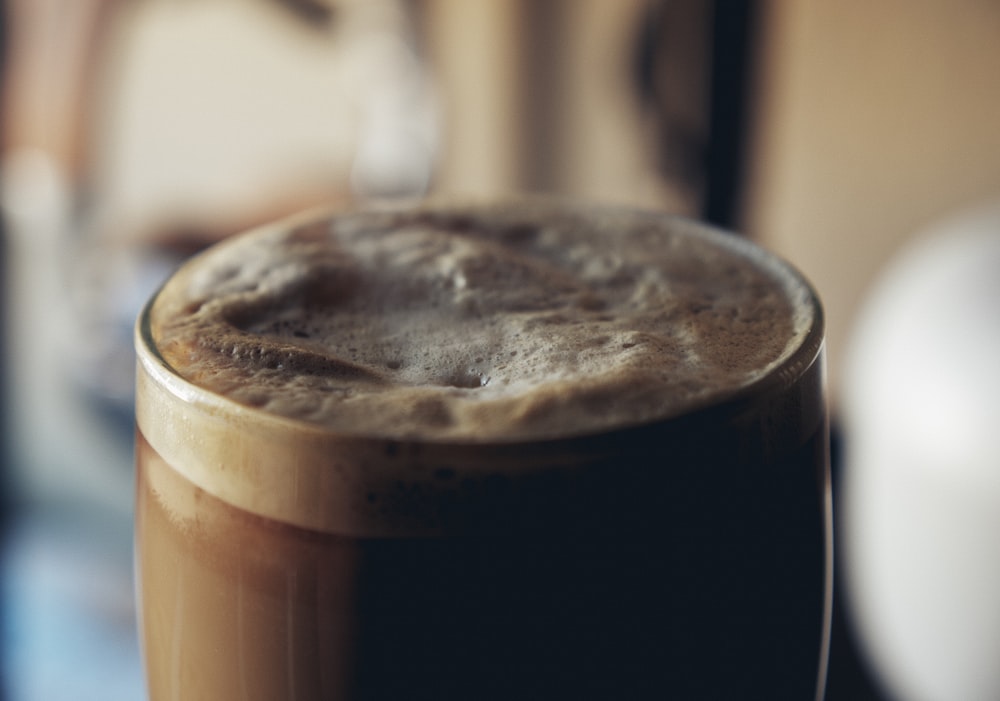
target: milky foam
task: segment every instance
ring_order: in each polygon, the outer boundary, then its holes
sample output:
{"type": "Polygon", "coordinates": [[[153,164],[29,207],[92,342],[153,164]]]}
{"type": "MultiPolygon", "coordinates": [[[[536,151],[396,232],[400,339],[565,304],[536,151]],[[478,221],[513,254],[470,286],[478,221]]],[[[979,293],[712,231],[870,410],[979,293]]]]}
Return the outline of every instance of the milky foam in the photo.
{"type": "Polygon", "coordinates": [[[274,226],[224,242],[187,264],[160,292],[150,312],[151,335],[170,368],[188,381],[250,407],[349,434],[389,438],[458,441],[522,440],[590,433],[669,417],[737,393],[781,365],[801,346],[815,320],[810,288],[781,264],[743,240],[698,224],[657,214],[529,200],[512,205],[419,205],[355,212],[274,226]]]}

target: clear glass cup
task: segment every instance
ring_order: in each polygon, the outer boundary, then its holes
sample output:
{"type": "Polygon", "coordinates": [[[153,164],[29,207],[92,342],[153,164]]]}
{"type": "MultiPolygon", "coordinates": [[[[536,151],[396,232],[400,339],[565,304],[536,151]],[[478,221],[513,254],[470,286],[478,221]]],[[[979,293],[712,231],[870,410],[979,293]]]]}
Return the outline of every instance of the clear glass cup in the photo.
{"type": "Polygon", "coordinates": [[[804,287],[812,327],[785,360],[742,389],[665,419],[552,439],[443,441],[350,435],[241,404],[186,381],[163,359],[150,332],[149,306],[138,321],[136,546],[141,637],[150,699],[473,699],[822,698],[828,648],[832,567],[830,490],[821,307],[799,275],[747,242],[688,222],[684,226],[760,264],[782,269],[804,287]]]}

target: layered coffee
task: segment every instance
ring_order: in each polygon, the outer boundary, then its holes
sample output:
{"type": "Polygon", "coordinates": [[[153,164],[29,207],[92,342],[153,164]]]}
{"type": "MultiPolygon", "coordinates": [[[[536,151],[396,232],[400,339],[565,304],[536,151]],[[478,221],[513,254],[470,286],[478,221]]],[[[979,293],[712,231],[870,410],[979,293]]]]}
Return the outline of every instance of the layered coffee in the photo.
{"type": "Polygon", "coordinates": [[[297,218],[224,242],[183,266],[152,301],[139,323],[137,544],[144,651],[151,698],[427,699],[740,697],[813,698],[822,676],[829,577],[821,312],[809,285],[788,267],[742,239],[664,215],[536,200],[501,204],[416,204],[297,218]]]}

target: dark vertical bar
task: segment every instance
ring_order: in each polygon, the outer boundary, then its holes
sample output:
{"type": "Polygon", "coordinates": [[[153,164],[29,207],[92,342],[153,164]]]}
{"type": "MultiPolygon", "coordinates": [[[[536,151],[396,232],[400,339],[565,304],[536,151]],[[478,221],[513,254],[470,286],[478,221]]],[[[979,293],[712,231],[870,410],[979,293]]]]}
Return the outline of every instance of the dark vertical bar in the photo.
{"type": "Polygon", "coordinates": [[[709,137],[707,153],[706,189],[702,215],[708,221],[727,228],[737,228],[745,165],[745,150],[751,94],[750,88],[757,32],[758,4],[757,0],[714,0],[711,34],[709,137]]]}
{"type": "Polygon", "coordinates": [[[649,0],[637,26],[633,62],[636,91],[643,109],[649,113],[652,125],[650,139],[660,176],[686,201],[687,211],[703,212],[706,198],[709,131],[709,106],[711,102],[711,68],[712,62],[714,0],[649,0]]]}

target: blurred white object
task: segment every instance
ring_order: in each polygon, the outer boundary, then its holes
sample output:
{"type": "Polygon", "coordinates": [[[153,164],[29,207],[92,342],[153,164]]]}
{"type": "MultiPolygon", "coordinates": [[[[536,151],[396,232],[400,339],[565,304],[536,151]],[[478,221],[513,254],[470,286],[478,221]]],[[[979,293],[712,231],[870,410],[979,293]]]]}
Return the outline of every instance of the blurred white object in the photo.
{"type": "Polygon", "coordinates": [[[842,508],[846,579],[859,633],[874,668],[887,690],[905,701],[977,701],[1000,698],[1000,204],[968,212],[925,233],[887,269],[859,319],[847,359],[843,390],[846,457],[842,508]]]}
{"type": "Polygon", "coordinates": [[[304,207],[346,197],[419,196],[428,188],[438,152],[438,104],[429,69],[417,52],[418,27],[411,9],[403,0],[280,0],[276,2],[148,0],[121,4],[105,55],[109,68],[97,83],[102,119],[96,128],[92,176],[99,195],[96,228],[105,233],[139,232],[150,225],[251,211],[269,202],[274,206],[305,200],[304,207]],[[288,8],[327,7],[328,19],[312,21],[288,8]]]}

